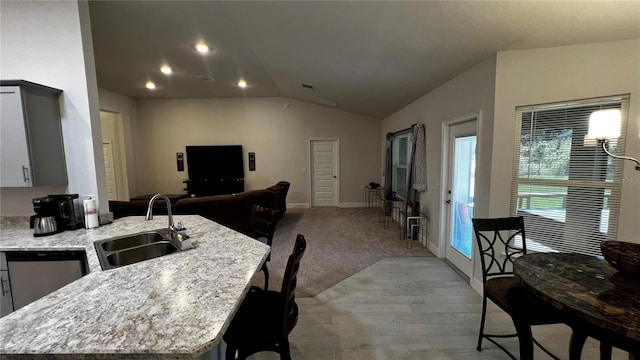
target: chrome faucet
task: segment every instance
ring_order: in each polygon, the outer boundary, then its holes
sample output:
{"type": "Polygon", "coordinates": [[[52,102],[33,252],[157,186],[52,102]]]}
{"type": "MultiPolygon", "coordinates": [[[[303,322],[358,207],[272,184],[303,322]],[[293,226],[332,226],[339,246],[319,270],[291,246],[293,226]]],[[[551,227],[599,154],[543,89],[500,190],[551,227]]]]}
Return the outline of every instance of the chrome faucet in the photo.
{"type": "Polygon", "coordinates": [[[153,210],[153,205],[156,199],[161,198],[165,200],[167,206],[168,222],[169,240],[181,250],[185,250],[193,248],[190,238],[187,234],[182,222],[179,221],[177,226],[174,225],[173,217],[172,216],[171,203],[168,197],[160,193],[155,195],[150,199],[146,215],[145,220],[153,220],[152,208],[153,210]]]}
{"type": "Polygon", "coordinates": [[[174,224],[171,208],[171,203],[168,197],[162,194],[158,193],[150,199],[146,215],[144,220],[152,220],[153,218],[152,210],[155,200],[159,198],[163,198],[165,200],[167,209],[168,217],[168,229],[173,232],[178,230],[177,229],[174,224]]]}

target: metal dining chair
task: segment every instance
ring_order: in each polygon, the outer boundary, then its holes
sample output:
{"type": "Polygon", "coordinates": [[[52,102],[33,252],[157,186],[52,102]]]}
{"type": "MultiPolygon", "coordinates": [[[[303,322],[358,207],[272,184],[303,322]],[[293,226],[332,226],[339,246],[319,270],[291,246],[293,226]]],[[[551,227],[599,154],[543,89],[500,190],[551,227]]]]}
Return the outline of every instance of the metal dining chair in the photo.
{"type": "MultiPolygon", "coordinates": [[[[482,351],[482,342],[485,338],[502,350],[511,358],[515,360],[515,356],[496,340],[496,338],[531,337],[531,341],[554,359],[559,359],[550,352],[531,336],[530,325],[537,325],[561,323],[561,318],[551,309],[547,308],[518,292],[517,297],[511,296],[518,304],[508,302],[508,292],[517,282],[512,271],[514,259],[526,253],[526,244],[525,229],[523,217],[519,217],[472,219],[473,227],[478,247],[482,267],[483,297],[482,313],[477,346],[478,351],[482,351]],[[504,311],[510,315],[519,333],[507,334],[486,334],[484,331],[488,298],[504,311]],[[514,318],[512,312],[514,308],[518,309],[518,316],[514,318]],[[521,240],[521,246],[517,246],[515,242],[518,236],[521,240]]],[[[520,353],[523,360],[527,358],[529,349],[520,348],[520,353]]]]}

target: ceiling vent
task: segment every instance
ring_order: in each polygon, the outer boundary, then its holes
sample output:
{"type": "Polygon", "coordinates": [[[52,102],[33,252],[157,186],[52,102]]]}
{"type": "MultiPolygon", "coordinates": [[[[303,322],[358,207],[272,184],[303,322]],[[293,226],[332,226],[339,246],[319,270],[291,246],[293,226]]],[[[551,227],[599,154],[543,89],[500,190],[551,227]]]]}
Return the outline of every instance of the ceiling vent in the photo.
{"type": "Polygon", "coordinates": [[[202,81],[206,81],[212,83],[216,81],[216,79],[210,76],[197,76],[197,79],[202,81]]]}

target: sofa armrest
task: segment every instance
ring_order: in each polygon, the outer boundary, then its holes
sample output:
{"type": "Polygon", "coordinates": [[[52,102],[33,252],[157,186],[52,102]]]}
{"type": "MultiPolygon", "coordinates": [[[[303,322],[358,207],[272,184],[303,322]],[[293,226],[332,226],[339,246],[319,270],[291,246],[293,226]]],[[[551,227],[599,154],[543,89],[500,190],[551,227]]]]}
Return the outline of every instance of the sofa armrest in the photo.
{"type": "MultiPolygon", "coordinates": [[[[145,216],[148,208],[148,201],[142,200],[123,201],[109,200],[109,211],[113,213],[114,219],[116,219],[128,216],[145,216]]],[[[166,205],[164,199],[159,199],[154,203],[153,210],[153,214],[166,215],[167,213],[166,205]]]]}

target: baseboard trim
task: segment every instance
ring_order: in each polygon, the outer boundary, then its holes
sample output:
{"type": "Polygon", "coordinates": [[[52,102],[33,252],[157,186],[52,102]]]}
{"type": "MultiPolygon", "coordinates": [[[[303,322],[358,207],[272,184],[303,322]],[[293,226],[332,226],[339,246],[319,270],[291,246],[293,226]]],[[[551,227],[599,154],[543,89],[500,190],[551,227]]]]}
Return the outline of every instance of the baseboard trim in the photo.
{"type": "Polygon", "coordinates": [[[360,208],[365,207],[365,203],[340,203],[338,206],[338,207],[343,208],[360,208]]]}
{"type": "Polygon", "coordinates": [[[286,204],[287,208],[309,208],[311,207],[309,203],[288,203],[286,204]]]}
{"type": "Polygon", "coordinates": [[[428,250],[432,252],[432,253],[438,257],[440,257],[439,252],[439,248],[431,242],[427,241],[427,243],[426,245],[428,250]]]}
{"type": "Polygon", "coordinates": [[[471,284],[471,280],[470,277],[465,274],[460,270],[452,263],[446,258],[443,258],[443,261],[455,272],[463,279],[469,284],[471,284]]]}
{"type": "Polygon", "coordinates": [[[477,278],[473,278],[470,285],[471,285],[472,289],[482,296],[483,293],[483,286],[482,282],[478,279],[477,278]]]}

